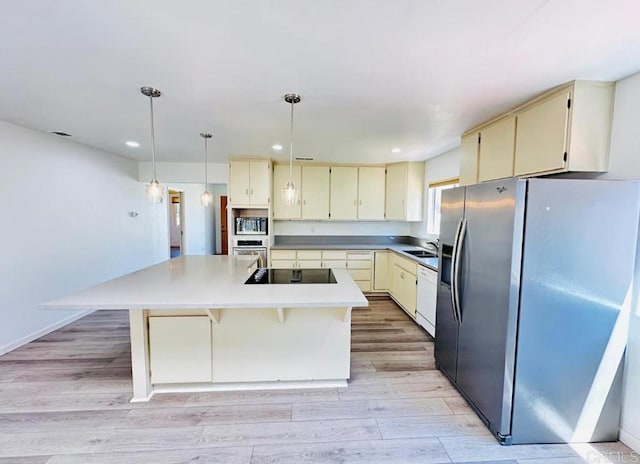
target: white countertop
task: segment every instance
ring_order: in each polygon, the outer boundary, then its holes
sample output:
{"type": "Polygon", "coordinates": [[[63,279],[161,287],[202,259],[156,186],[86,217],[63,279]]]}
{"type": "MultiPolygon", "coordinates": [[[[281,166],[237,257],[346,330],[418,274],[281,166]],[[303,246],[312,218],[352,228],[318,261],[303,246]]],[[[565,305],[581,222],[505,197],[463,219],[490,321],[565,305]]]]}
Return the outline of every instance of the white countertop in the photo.
{"type": "Polygon", "coordinates": [[[195,309],[244,308],[339,307],[368,306],[368,301],[345,269],[333,269],[337,284],[288,284],[250,285],[243,284],[250,275],[249,267],[255,263],[256,258],[235,258],[231,256],[210,256],[184,256],[166,261],[108,281],[59,299],[40,305],[41,309],[93,310],[106,309],[195,309]]]}
{"type": "Polygon", "coordinates": [[[436,271],[438,270],[438,256],[430,258],[420,258],[404,252],[407,250],[419,250],[432,251],[418,246],[406,244],[351,244],[333,243],[331,244],[312,245],[308,244],[288,244],[284,245],[280,244],[271,246],[271,250],[284,250],[288,249],[293,250],[389,250],[398,253],[404,257],[414,261],[419,264],[430,268],[436,271]]]}

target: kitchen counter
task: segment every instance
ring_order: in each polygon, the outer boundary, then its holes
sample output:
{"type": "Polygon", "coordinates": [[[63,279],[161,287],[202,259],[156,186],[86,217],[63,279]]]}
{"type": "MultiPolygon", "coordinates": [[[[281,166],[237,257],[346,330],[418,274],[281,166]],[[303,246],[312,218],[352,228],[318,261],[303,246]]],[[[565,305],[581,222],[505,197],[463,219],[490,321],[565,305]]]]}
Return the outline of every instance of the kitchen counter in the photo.
{"type": "Polygon", "coordinates": [[[368,302],[346,269],[334,269],[336,284],[289,284],[249,285],[244,284],[254,268],[256,259],[225,256],[181,256],[149,267],[41,305],[41,309],[94,309],[129,310],[132,362],[133,402],[148,401],[157,392],[236,390],[273,388],[344,387],[350,375],[351,310],[353,306],[368,306],[368,302]]]}
{"type": "Polygon", "coordinates": [[[422,247],[406,244],[360,244],[338,243],[333,243],[329,244],[321,244],[317,245],[307,244],[278,244],[270,246],[272,250],[288,250],[292,249],[297,250],[389,250],[399,254],[404,257],[412,260],[435,271],[438,271],[438,261],[437,257],[429,258],[420,258],[404,252],[403,250],[422,250],[429,251],[422,247]]]}
{"type": "Polygon", "coordinates": [[[78,292],[70,296],[51,301],[41,305],[42,309],[89,310],[172,309],[223,308],[227,309],[288,307],[367,306],[367,301],[346,270],[342,269],[333,270],[338,284],[332,284],[330,293],[323,284],[268,285],[243,285],[251,273],[250,268],[257,262],[255,257],[237,257],[217,255],[202,256],[183,256],[157,264],[78,292]]]}

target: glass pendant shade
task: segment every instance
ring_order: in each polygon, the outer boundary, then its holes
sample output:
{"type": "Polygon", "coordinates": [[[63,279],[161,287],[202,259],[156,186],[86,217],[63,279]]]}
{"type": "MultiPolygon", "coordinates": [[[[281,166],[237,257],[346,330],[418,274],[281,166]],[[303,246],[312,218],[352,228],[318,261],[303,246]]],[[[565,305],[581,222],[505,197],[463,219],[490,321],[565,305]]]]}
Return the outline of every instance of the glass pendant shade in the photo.
{"type": "Polygon", "coordinates": [[[204,140],[204,185],[205,189],[200,197],[202,206],[207,207],[213,204],[213,195],[207,190],[208,182],[208,175],[207,152],[208,140],[212,138],[212,134],[207,132],[203,132],[199,134],[204,140]]]}
{"type": "Polygon", "coordinates": [[[298,202],[298,190],[295,186],[291,180],[282,188],[282,201],[285,206],[295,206],[298,202]]]}
{"type": "Polygon", "coordinates": [[[150,202],[155,204],[162,203],[164,198],[164,188],[157,179],[157,175],[155,153],[155,141],[154,120],[153,99],[161,96],[161,91],[150,86],[146,86],[139,89],[144,96],[149,97],[150,107],[150,124],[151,142],[153,178],[145,188],[145,193],[150,202]]]}
{"type": "Polygon", "coordinates": [[[150,183],[146,185],[145,189],[145,193],[148,199],[153,203],[158,204],[163,202],[164,196],[164,187],[159,183],[157,179],[154,178],[150,183]]]}
{"type": "Polygon", "coordinates": [[[289,179],[285,186],[282,189],[282,204],[285,206],[294,206],[298,204],[298,197],[299,193],[292,180],[293,145],[294,139],[294,104],[301,102],[301,97],[297,94],[292,93],[284,95],[284,102],[291,104],[290,123],[290,142],[289,165],[289,179]]]}
{"type": "Polygon", "coordinates": [[[200,197],[202,206],[207,207],[213,204],[213,195],[209,192],[206,189],[201,195],[200,197]]]}

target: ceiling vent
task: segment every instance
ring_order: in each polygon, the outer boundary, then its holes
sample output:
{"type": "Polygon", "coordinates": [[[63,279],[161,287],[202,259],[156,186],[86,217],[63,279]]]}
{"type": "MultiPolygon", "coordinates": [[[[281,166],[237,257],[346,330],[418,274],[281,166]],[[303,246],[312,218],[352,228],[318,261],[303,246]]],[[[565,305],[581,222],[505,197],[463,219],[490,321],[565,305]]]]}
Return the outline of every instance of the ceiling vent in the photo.
{"type": "Polygon", "coordinates": [[[315,158],[309,157],[295,157],[295,160],[300,161],[311,161],[315,158]]]}
{"type": "Polygon", "coordinates": [[[52,134],[64,137],[71,137],[71,134],[65,133],[67,132],[55,131],[51,131],[52,134]]]}

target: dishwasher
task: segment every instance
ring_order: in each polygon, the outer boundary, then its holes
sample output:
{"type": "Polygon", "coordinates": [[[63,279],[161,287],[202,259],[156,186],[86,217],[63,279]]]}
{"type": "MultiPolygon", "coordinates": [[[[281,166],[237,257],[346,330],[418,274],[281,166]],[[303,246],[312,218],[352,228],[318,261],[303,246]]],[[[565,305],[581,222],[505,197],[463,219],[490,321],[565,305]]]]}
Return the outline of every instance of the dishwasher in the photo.
{"type": "Polygon", "coordinates": [[[420,326],[424,328],[431,336],[435,337],[436,308],[437,290],[437,272],[430,269],[424,266],[420,265],[418,269],[417,305],[416,320],[420,326]]]}

